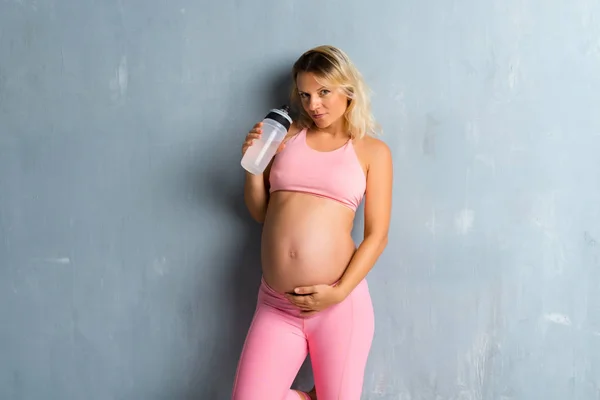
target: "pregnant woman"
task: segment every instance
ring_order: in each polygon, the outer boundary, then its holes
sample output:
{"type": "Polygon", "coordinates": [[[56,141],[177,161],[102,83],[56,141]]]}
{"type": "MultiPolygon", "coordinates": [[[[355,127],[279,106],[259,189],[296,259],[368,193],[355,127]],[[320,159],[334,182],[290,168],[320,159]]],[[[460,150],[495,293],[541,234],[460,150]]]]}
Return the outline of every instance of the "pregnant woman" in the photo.
{"type": "MultiPolygon", "coordinates": [[[[233,400],[296,400],[300,399],[339,400],[359,400],[362,392],[364,372],[374,333],[374,315],[366,277],[387,244],[392,198],[392,160],[388,145],[373,136],[375,128],[366,87],[360,74],[343,51],[331,46],[321,46],[305,52],[294,65],[292,99],[301,112],[263,176],[246,173],[245,201],[251,216],[263,225],[261,253],[263,275],[256,310],[240,358],[233,389],[233,400]],[[291,385],[308,354],[311,358],[315,387],[309,394],[292,390],[291,385]],[[351,234],[356,210],[364,197],[364,238],[357,248],[351,234]]],[[[262,132],[260,122],[248,134],[242,149],[242,154],[262,132]]]]}

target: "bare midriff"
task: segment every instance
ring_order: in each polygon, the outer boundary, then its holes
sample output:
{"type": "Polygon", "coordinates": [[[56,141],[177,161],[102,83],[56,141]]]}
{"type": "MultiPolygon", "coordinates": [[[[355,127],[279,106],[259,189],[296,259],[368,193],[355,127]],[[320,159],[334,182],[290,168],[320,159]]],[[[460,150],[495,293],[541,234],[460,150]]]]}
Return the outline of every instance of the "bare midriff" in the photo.
{"type": "Polygon", "coordinates": [[[268,285],[280,293],[292,292],[296,287],[320,284],[333,284],[341,278],[357,247],[351,236],[355,211],[334,200],[298,192],[278,191],[271,194],[263,227],[261,251],[263,278],[268,285]]]}

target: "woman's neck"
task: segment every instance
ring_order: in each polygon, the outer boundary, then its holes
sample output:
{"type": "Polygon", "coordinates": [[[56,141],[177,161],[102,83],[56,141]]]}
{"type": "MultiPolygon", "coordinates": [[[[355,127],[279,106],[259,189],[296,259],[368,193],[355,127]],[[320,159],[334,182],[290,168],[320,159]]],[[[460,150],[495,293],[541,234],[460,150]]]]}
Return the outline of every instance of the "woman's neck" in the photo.
{"type": "Polygon", "coordinates": [[[348,137],[350,136],[347,130],[344,128],[343,123],[334,124],[325,128],[319,128],[313,123],[309,129],[316,133],[324,134],[333,138],[348,137]]]}

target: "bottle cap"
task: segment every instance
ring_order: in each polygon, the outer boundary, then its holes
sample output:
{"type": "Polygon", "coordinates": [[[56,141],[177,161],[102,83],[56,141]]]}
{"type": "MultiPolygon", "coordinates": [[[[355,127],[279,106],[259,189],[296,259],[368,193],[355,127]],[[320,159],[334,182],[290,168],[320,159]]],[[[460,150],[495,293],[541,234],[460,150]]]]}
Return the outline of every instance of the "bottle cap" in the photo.
{"type": "Polygon", "coordinates": [[[288,113],[290,109],[288,105],[283,105],[278,109],[273,109],[267,114],[266,118],[268,118],[278,122],[285,127],[286,131],[290,127],[293,121],[292,120],[288,113]]]}

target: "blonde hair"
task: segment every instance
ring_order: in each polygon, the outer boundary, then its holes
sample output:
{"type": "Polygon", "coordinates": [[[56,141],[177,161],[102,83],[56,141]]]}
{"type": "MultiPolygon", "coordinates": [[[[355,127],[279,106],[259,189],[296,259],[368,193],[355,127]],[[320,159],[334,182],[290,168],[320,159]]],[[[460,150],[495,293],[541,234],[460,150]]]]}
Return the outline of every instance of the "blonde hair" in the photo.
{"type": "Polygon", "coordinates": [[[353,64],[349,58],[342,50],[330,45],[322,45],[305,52],[295,63],[292,70],[293,80],[293,86],[291,94],[291,101],[293,105],[299,105],[299,116],[296,122],[300,128],[310,128],[313,124],[312,120],[302,107],[297,85],[297,77],[300,72],[308,72],[314,74],[317,79],[336,87],[340,88],[349,99],[349,103],[344,115],[345,127],[353,139],[360,138],[366,135],[374,136],[380,130],[371,111],[370,100],[370,91],[357,68],[353,64]]]}

